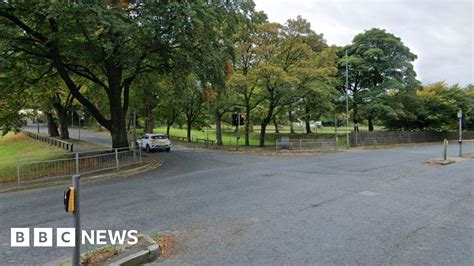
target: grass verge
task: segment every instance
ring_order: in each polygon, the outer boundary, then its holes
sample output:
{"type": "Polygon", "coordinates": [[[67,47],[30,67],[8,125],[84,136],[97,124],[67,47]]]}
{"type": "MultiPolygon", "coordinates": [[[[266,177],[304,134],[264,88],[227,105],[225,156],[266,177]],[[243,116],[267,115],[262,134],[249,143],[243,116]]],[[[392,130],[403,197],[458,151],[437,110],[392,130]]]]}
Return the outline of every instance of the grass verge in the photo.
{"type": "Polygon", "coordinates": [[[16,179],[16,167],[17,157],[34,156],[42,160],[53,158],[55,153],[64,153],[64,150],[32,139],[22,134],[9,133],[5,136],[0,138],[0,183],[12,181],[16,179]]]}

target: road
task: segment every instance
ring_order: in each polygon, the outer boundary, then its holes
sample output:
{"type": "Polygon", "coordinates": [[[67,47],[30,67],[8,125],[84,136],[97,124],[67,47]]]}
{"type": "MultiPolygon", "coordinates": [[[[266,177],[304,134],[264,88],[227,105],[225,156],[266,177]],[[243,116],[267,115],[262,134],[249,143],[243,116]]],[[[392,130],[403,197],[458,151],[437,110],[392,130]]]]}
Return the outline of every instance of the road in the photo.
{"type": "MultiPolygon", "coordinates": [[[[288,157],[262,156],[178,149],[169,153],[159,152],[151,154],[165,160],[161,168],[136,176],[82,185],[82,221],[84,229],[103,229],[138,230],[145,233],[172,232],[177,240],[175,255],[155,263],[168,265],[195,264],[200,265],[253,264],[301,265],[316,264],[431,264],[474,265],[474,161],[469,159],[445,166],[426,165],[424,160],[440,158],[441,145],[426,145],[382,150],[344,152],[320,156],[288,157]]],[[[70,254],[70,248],[13,248],[9,246],[11,227],[72,227],[72,217],[63,210],[62,193],[65,188],[58,187],[32,191],[0,194],[0,264],[40,264],[70,254]]],[[[465,152],[474,152],[474,142],[467,142],[464,147],[465,152]]],[[[452,144],[449,148],[451,157],[455,155],[458,146],[452,144]]]]}

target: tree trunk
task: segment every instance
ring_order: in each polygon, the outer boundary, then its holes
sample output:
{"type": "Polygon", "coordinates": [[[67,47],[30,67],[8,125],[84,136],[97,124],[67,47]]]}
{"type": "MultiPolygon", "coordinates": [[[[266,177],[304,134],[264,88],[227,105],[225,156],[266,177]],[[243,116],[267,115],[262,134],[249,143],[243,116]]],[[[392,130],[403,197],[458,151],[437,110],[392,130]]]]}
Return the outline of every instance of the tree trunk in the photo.
{"type": "Polygon", "coordinates": [[[125,148],[129,147],[126,125],[125,112],[121,105],[121,95],[118,94],[120,90],[116,89],[111,92],[109,96],[110,108],[111,119],[110,120],[110,129],[112,140],[112,146],[114,149],[119,148],[125,148]]]}
{"type": "Polygon", "coordinates": [[[305,106],[305,114],[306,112],[305,119],[306,133],[308,134],[312,133],[311,128],[310,122],[310,118],[309,111],[307,106],[305,106]]]}
{"type": "Polygon", "coordinates": [[[222,137],[222,130],[221,126],[222,114],[219,110],[217,106],[215,111],[216,127],[216,144],[219,146],[223,146],[222,137]]]}
{"type": "Polygon", "coordinates": [[[166,134],[169,138],[170,133],[170,129],[171,125],[169,124],[167,124],[166,134]]]}
{"type": "Polygon", "coordinates": [[[290,133],[293,134],[295,133],[293,123],[293,115],[291,111],[288,112],[289,119],[290,129],[290,133]]]}
{"type": "Polygon", "coordinates": [[[190,142],[191,142],[191,134],[192,126],[192,122],[188,120],[187,123],[187,141],[190,142]]]}
{"type": "Polygon", "coordinates": [[[369,116],[368,119],[368,127],[369,131],[374,131],[373,122],[373,120],[371,116],[369,116]]]}
{"type": "Polygon", "coordinates": [[[273,121],[275,129],[275,133],[278,134],[279,134],[279,130],[277,121],[275,117],[273,117],[273,121]]]}
{"type": "Polygon", "coordinates": [[[356,120],[358,120],[358,110],[357,105],[354,101],[353,108],[353,121],[355,124],[356,120]]]}
{"type": "Polygon", "coordinates": [[[262,147],[266,146],[265,145],[265,137],[266,133],[267,121],[266,123],[265,121],[261,123],[260,140],[259,146],[262,147]]]}
{"type": "Polygon", "coordinates": [[[312,133],[311,129],[310,122],[309,120],[305,119],[305,123],[306,131],[307,134],[312,133]]]}
{"type": "Polygon", "coordinates": [[[154,123],[153,110],[149,107],[145,107],[146,117],[146,133],[153,133],[154,127],[154,123]]]}
{"type": "Polygon", "coordinates": [[[67,109],[63,107],[60,103],[57,102],[53,104],[54,109],[58,118],[60,127],[60,138],[64,140],[65,139],[69,139],[69,130],[68,132],[69,117],[67,111],[67,109]]]}
{"type": "Polygon", "coordinates": [[[45,112],[47,120],[48,132],[49,136],[52,137],[56,137],[60,136],[58,129],[58,127],[54,120],[54,118],[51,112],[45,112]]]}
{"type": "Polygon", "coordinates": [[[112,148],[116,149],[117,148],[127,148],[129,144],[128,141],[126,128],[123,122],[123,126],[120,126],[119,123],[115,123],[111,125],[115,128],[111,131],[112,143],[112,148]],[[118,125],[113,125],[116,124],[118,125]]]}
{"type": "Polygon", "coordinates": [[[251,111],[250,104],[250,100],[246,100],[246,109],[245,126],[245,146],[250,146],[250,115],[251,111]]]}

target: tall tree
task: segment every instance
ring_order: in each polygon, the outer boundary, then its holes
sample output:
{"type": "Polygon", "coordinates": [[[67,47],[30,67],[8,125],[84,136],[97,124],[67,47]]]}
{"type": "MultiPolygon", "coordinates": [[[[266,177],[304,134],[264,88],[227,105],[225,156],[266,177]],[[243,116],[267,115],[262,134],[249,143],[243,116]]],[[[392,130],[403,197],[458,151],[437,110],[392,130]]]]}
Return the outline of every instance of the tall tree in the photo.
{"type": "Polygon", "coordinates": [[[259,43],[258,33],[259,25],[267,21],[267,16],[262,12],[254,12],[248,17],[244,17],[242,22],[238,30],[236,40],[236,47],[237,55],[234,64],[234,73],[228,84],[231,89],[237,94],[238,104],[244,108],[245,116],[245,145],[250,146],[250,135],[251,113],[254,108],[260,103],[260,99],[256,99],[257,91],[257,78],[253,73],[253,69],[257,66],[260,61],[257,55],[257,51],[259,43]]]}
{"type": "Polygon", "coordinates": [[[357,120],[361,116],[367,119],[370,132],[374,129],[373,122],[376,117],[377,112],[381,112],[381,107],[385,107],[380,100],[392,89],[400,90],[406,87],[415,88],[419,83],[416,79],[416,75],[412,63],[417,57],[408,47],[404,45],[400,38],[382,29],[373,28],[355,36],[351,44],[339,50],[341,77],[344,78],[345,64],[344,52],[348,49],[349,59],[349,89],[352,95],[353,120],[357,120]]]}
{"type": "Polygon", "coordinates": [[[196,66],[200,62],[209,62],[203,58],[214,50],[202,50],[219,44],[221,34],[215,30],[215,26],[222,23],[221,19],[224,14],[235,12],[247,1],[197,1],[177,2],[173,1],[145,2],[136,2],[132,4],[102,2],[98,1],[85,4],[55,2],[49,3],[2,2],[0,6],[0,31],[2,35],[0,46],[3,54],[18,53],[25,55],[29,58],[40,59],[52,64],[72,94],[100,124],[110,131],[114,148],[128,146],[125,118],[128,110],[131,84],[144,72],[171,72],[170,62],[180,62],[182,68],[188,65],[196,66]],[[109,116],[104,115],[90,99],[80,91],[82,84],[77,82],[76,77],[85,78],[90,83],[104,91],[108,102],[109,116]],[[171,60],[177,58],[181,60],[171,60]]]}

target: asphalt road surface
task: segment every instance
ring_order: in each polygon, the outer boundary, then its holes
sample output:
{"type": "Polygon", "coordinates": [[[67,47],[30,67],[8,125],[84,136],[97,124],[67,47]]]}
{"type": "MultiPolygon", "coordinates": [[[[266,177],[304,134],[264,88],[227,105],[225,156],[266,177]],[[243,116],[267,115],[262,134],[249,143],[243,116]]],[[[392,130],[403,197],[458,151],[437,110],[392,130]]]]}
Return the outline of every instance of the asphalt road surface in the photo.
{"type": "MultiPolygon", "coordinates": [[[[469,159],[445,166],[426,165],[424,160],[440,158],[442,148],[440,144],[371,151],[344,152],[319,156],[293,157],[274,157],[175,149],[169,153],[159,152],[151,154],[165,160],[163,167],[144,174],[92,184],[88,182],[82,186],[81,203],[83,229],[104,229],[137,230],[150,234],[157,232],[172,232],[178,242],[173,256],[155,263],[172,265],[191,264],[203,265],[250,264],[304,265],[351,264],[429,264],[474,265],[474,160],[469,159]]],[[[10,248],[10,227],[73,227],[72,216],[64,212],[62,198],[63,186],[39,190],[0,194],[0,264],[39,264],[71,254],[71,248],[10,248]]],[[[464,152],[474,152],[474,142],[464,144],[464,152]]],[[[449,149],[452,157],[457,153],[457,145],[451,145],[449,149]]]]}

